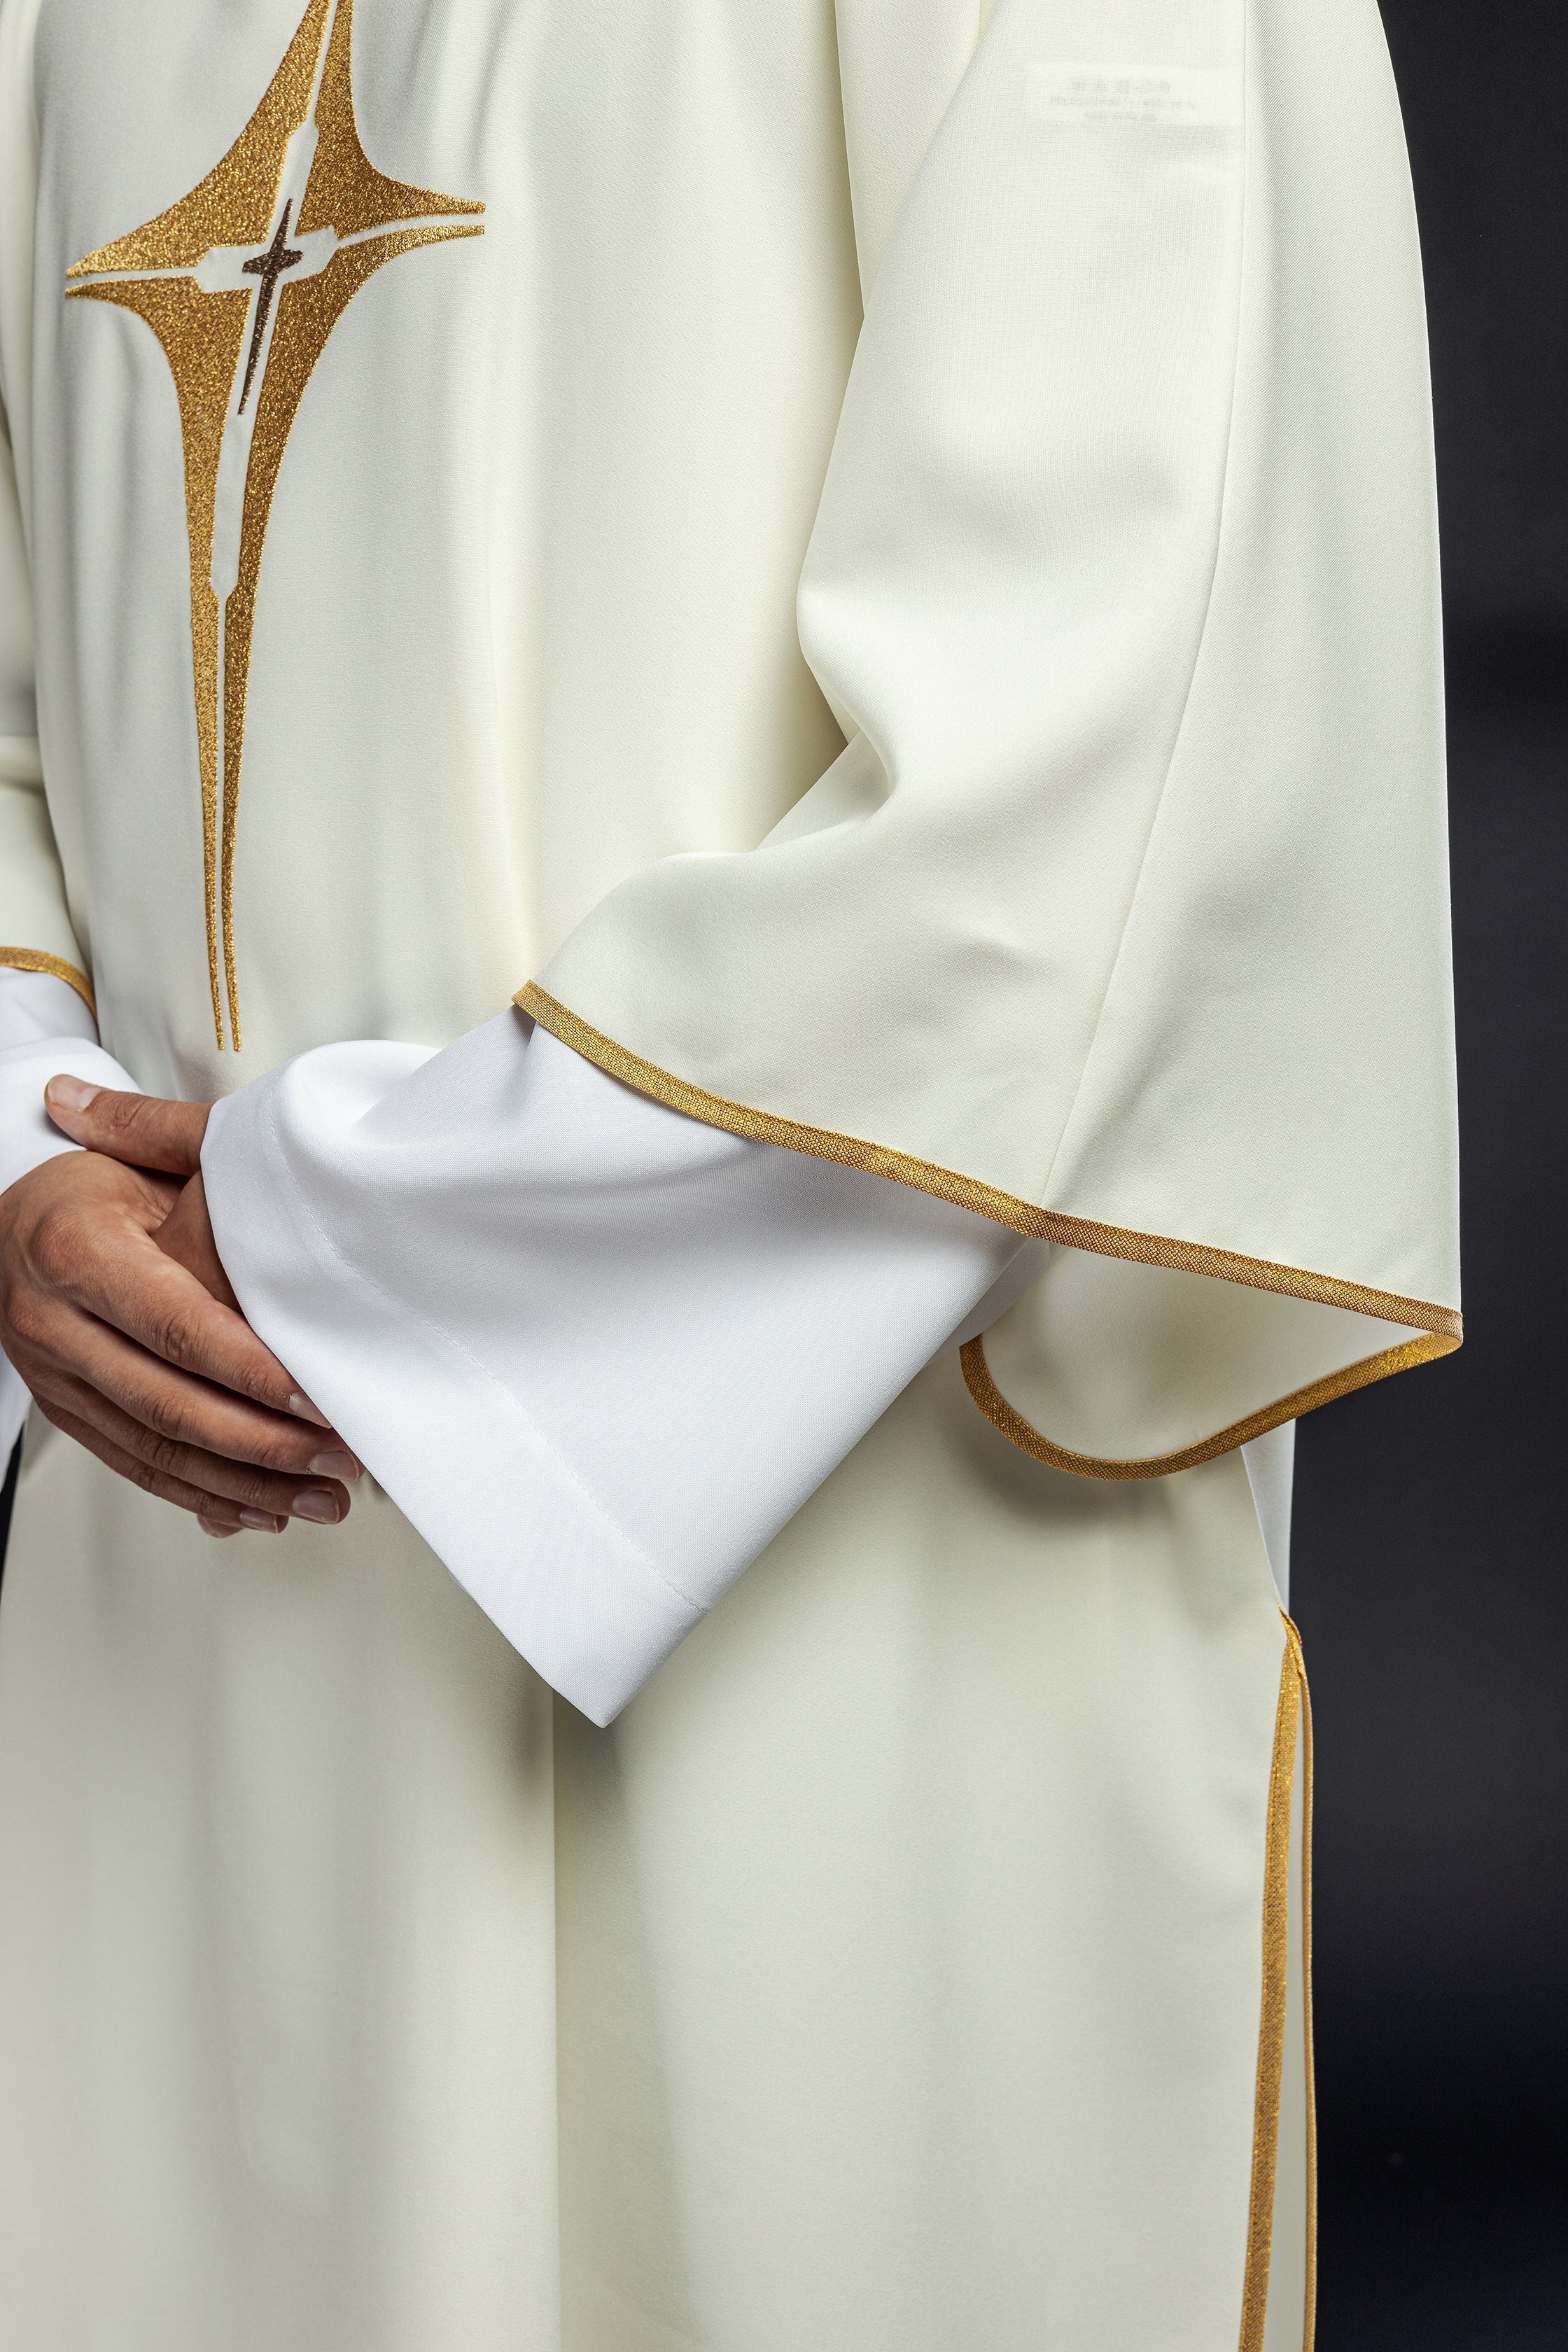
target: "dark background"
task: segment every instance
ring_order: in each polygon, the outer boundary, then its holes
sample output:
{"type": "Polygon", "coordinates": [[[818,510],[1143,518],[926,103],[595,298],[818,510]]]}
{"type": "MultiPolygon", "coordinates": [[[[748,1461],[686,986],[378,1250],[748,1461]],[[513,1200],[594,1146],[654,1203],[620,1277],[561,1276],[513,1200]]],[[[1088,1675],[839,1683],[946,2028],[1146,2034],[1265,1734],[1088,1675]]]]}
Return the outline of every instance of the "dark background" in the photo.
{"type": "Polygon", "coordinates": [[[1568,1255],[1563,1246],[1565,936],[1561,903],[1568,876],[1568,4],[1553,0],[1382,0],[1412,148],[1430,306],[1445,556],[1457,960],[1464,1121],[1467,1345],[1458,1355],[1311,1416],[1300,1428],[1293,1593],[1312,1680],[1318,1737],[1315,1919],[1321,2192],[1321,2352],[1563,2352],[1568,2337],[1568,1551],[1563,1534],[1568,1255]]]}
{"type": "Polygon", "coordinates": [[[1430,308],[1445,567],[1464,1182],[1466,1346],[1458,1355],[1308,1418],[1300,1428],[1292,1594],[1312,1683],[1318,1738],[1315,1919],[1321,2180],[1321,2352],[1563,2352],[1568,2339],[1568,1548],[1564,1534],[1567,1278],[1563,1046],[1568,1020],[1568,473],[1563,423],[1568,413],[1568,7],[1560,0],[1382,0],[1412,152],[1430,308]]]}

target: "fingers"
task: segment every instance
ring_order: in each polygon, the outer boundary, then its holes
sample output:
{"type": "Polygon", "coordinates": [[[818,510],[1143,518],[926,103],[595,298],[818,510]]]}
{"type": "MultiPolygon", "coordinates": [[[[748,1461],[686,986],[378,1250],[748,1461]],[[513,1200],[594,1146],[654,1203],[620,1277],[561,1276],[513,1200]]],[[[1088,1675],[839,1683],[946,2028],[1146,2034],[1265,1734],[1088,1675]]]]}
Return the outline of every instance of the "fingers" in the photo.
{"type": "Polygon", "coordinates": [[[123,1162],[188,1176],[197,1169],[210,1105],[184,1103],[97,1087],[78,1077],[62,1074],[51,1078],[45,1090],[46,1106],[56,1125],[82,1146],[123,1162]]]}
{"type": "MultiPolygon", "coordinates": [[[[361,1475],[360,1464],[334,1434],[290,1415],[267,1411],[228,1390],[170,1367],[110,1326],[72,1307],[60,1305],[54,1313],[45,1344],[34,1352],[43,1361],[27,1365],[28,1373],[62,1391],[79,1385],[149,1438],[289,1479],[353,1480],[361,1475]]],[[[110,1426],[106,1433],[127,1444],[123,1432],[110,1426]]]]}
{"type": "Polygon", "coordinates": [[[321,1456],[342,1475],[321,1472],[308,1477],[282,1475],[161,1434],[126,1413],[110,1399],[83,1381],[68,1377],[47,1381],[41,1402],[51,1415],[65,1414],[73,1422],[73,1435],[86,1427],[121,1460],[134,1460],[149,1491],[179,1490],[174,1500],[192,1494],[201,1497],[201,1510],[223,1522],[277,1533],[293,1517],[321,1526],[338,1525],[348,1514],[351,1500],[344,1479],[359,1476],[359,1465],[340,1447],[321,1456]]]}
{"type": "Polygon", "coordinates": [[[26,1241],[41,1314],[47,1314],[47,1301],[66,1303],[137,1342],[149,1354],[280,1414],[296,1414],[321,1425],[313,1407],[307,1409],[295,1381],[237,1311],[215,1300],[193,1274],[163,1253],[132,1214],[115,1202],[91,1202],[41,1222],[26,1241]]]}
{"type": "Polygon", "coordinates": [[[277,1532],[296,1517],[331,1526],[344,1517],[359,1465],[237,1312],[214,1300],[194,1275],[163,1253],[153,1237],[180,1199],[190,1199],[192,1233],[206,1225],[199,1188],[86,1150],[49,1160],[0,1194],[0,1344],[47,1415],[120,1475],[195,1515],[216,1536],[247,1527],[277,1532]]]}
{"type": "Polygon", "coordinates": [[[89,1422],[82,1420],[54,1400],[38,1399],[40,1408],[54,1425],[76,1440],[110,1469],[142,1489],[195,1515],[207,1533],[225,1536],[239,1532],[248,1523],[259,1531],[280,1532],[287,1522],[268,1518],[264,1528],[262,1513],[247,1523],[240,1506],[205,1492],[155,1468],[115,1444],[89,1422]]]}
{"type": "Polygon", "coordinates": [[[156,1271],[141,1266],[109,1271],[98,1315],[165,1363],[279,1414],[293,1415],[299,1393],[292,1376],[260,1341],[240,1314],[212,1298],[197,1279],[152,1246],[156,1271]]]}

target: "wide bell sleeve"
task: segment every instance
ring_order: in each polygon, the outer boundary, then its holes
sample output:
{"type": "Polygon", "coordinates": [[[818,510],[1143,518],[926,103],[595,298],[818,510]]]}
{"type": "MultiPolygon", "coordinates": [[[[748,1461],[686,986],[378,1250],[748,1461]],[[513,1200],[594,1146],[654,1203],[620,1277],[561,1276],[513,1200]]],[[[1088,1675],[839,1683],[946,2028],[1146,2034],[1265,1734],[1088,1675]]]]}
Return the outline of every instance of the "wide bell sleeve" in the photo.
{"type": "Polygon", "coordinates": [[[202,1160],[223,1265],[249,1319],[467,1591],[551,1685],[601,1724],[618,1711],[934,1354],[965,1336],[975,1307],[1025,1251],[1016,1234],[965,1209],[684,1117],[624,1087],[510,1010],[442,1051],[382,1041],[322,1046],[214,1106],[202,1160]]]}
{"type": "Polygon", "coordinates": [[[875,0],[840,0],[841,57],[867,311],[799,593],[801,645],[850,740],[836,764],[757,849],[669,858],[626,880],[589,914],[518,1001],[535,1021],[619,1080],[697,1119],[963,1205],[1042,1244],[1028,1292],[964,1350],[974,1401],[1019,1445],[1062,1467],[1107,1477],[1156,1475],[1247,1441],[1328,1397],[1458,1344],[1456,1162],[1434,479],[1420,258],[1397,101],[1373,0],[1000,0],[966,64],[875,0]],[[900,140],[884,92],[915,89],[900,140]]]}

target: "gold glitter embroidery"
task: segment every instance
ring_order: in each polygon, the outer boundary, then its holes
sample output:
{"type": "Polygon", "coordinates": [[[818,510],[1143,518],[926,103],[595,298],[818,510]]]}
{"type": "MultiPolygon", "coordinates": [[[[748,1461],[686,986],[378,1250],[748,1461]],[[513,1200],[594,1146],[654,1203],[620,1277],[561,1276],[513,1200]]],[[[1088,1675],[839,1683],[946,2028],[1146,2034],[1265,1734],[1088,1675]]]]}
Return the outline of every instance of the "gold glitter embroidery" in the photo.
{"type": "Polygon", "coordinates": [[[1302,1866],[1302,1983],[1304,2053],[1307,2074],[1309,2189],[1307,2283],[1303,2326],[1303,2352],[1310,2352],[1315,2310],[1315,2126],[1312,2119],[1310,1954],[1310,1730],[1304,1666],[1298,1631],[1285,1616],[1286,1643],[1282,1664],[1266,1825],[1260,2023],[1246,2258],[1238,2352],[1262,2352],[1267,2324],[1268,2284],[1275,2217],[1278,2148],[1288,2011],[1290,1829],[1298,1732],[1303,1739],[1302,1866]]]}
{"type": "Polygon", "coordinates": [[[1314,2352],[1317,2280],[1318,2163],[1315,2097],[1315,2069],[1312,2008],[1312,1820],[1314,1764],[1312,1711],[1299,1637],[1290,1620],[1286,1622],[1295,1641],[1294,1655],[1300,1682],[1303,1777],[1301,1815],[1301,1983],[1306,2144],[1306,2252],[1302,2352],[1314,2352]]]}
{"type": "Polygon", "coordinates": [[[0,967],[45,973],[61,980],[76,991],[96,1020],[96,1003],[91,982],[78,967],[48,952],[14,947],[0,947],[0,967]]]}
{"type": "Polygon", "coordinates": [[[532,982],[515,993],[516,1006],[574,1051],[641,1093],[722,1130],[871,1172],[972,1210],[1022,1234],[1119,1259],[1199,1273],[1280,1295],[1314,1300],[1440,1336],[1449,1344],[1417,1354],[1393,1350],[1411,1362],[1449,1352],[1463,1339],[1458,1310],[1225,1249],[1123,1228],[1038,1206],[986,1182],[891,1148],[752,1108],[683,1080],[616,1042],[532,982]]]}
{"type": "Polygon", "coordinates": [[[225,775],[221,861],[221,910],[226,983],[236,1046],[239,1042],[239,1017],[234,953],[233,880],[247,690],[257,593],[264,540],[282,452],[307,382],[338,318],[359,288],[383,263],[415,247],[482,233],[465,224],[404,229],[339,248],[324,270],[312,278],[286,284],[280,295],[277,327],[258,404],[245,494],[237,580],[226,606],[224,701],[225,775]]]}
{"type": "Polygon", "coordinates": [[[485,210],[481,202],[458,198],[387,178],[370,163],[358,137],[352,90],[352,0],[340,0],[330,38],[314,115],[320,142],[295,226],[304,235],[329,225],[344,239],[398,222],[443,215],[479,215],[485,210]]]}
{"type": "Polygon", "coordinates": [[[216,857],[218,829],[218,731],[219,604],[212,586],[214,507],[221,441],[249,307],[249,296],[240,291],[204,293],[192,277],[99,280],[70,288],[72,298],[111,301],[137,312],[157,334],[174,377],[182,428],[188,544],[196,736],[201,793],[208,961],[215,1028],[222,1045],[216,925],[216,857]]]}
{"type": "Polygon", "coordinates": [[[283,451],[309,377],[347,302],[381,264],[418,246],[481,235],[482,204],[390,179],[371,165],[358,136],[352,91],[352,0],[312,0],[247,127],[197,187],[142,228],[96,249],[68,272],[68,296],[111,301],[142,316],[158,337],[174,380],[181,419],[190,560],[193,665],[203,823],[206,940],[215,1034],[223,1049],[225,1007],[233,1047],[242,1044],[235,943],[234,871],[246,704],[262,548],[283,451]]]}
{"type": "Polygon", "coordinates": [[[308,117],[330,0],[312,0],[253,117],[222,159],[196,187],[145,226],[89,253],[67,273],[70,278],[118,270],[193,269],[213,247],[222,245],[265,245],[268,237],[287,145],[308,117]]]}

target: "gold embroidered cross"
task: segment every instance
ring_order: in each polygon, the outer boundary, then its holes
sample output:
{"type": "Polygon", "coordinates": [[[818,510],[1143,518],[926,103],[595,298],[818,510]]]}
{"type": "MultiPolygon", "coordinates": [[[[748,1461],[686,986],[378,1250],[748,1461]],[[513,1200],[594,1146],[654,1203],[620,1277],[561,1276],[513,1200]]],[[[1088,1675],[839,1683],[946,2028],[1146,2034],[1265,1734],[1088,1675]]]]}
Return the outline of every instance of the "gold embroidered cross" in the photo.
{"type": "Polygon", "coordinates": [[[223,1050],[225,1000],[233,1047],[242,1044],[234,940],[234,862],[247,679],[262,546],[284,446],[310,373],[347,303],[383,263],[417,247],[482,234],[483,205],[393,180],[372,166],[359,140],[352,93],[352,0],[312,0],[247,128],[195,188],[143,226],[91,252],[68,271],[68,297],[109,301],[136,312],[155,332],[173,373],[181,421],[189,550],[194,680],[203,825],[207,949],[215,1032],[223,1050]]]}
{"type": "Polygon", "coordinates": [[[290,203],[285,200],[282,215],[271,243],[264,254],[255,256],[241,265],[244,274],[258,276],[260,285],[238,406],[241,414],[247,406],[261,344],[267,327],[279,274],[299,265],[305,258],[302,248],[289,248],[286,242],[290,203]]]}

